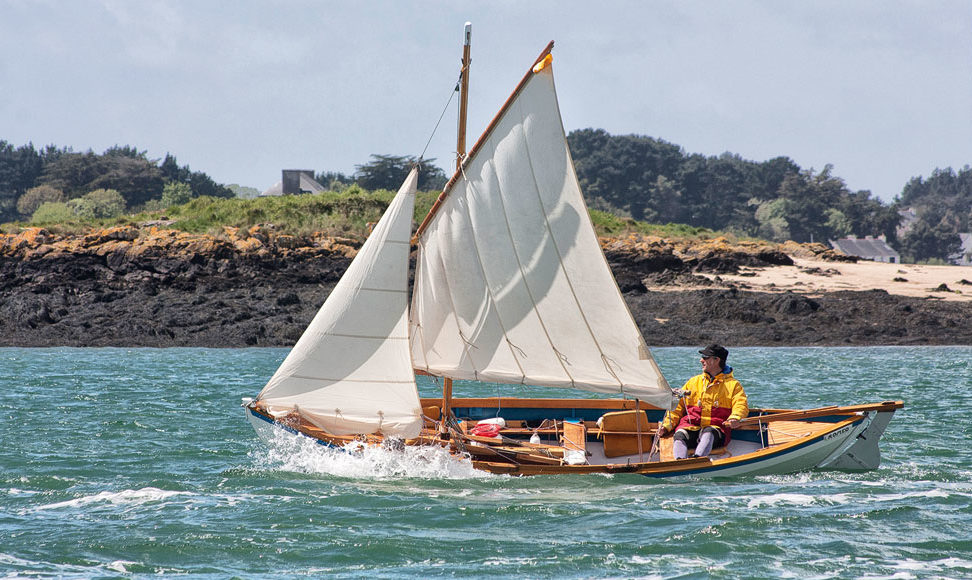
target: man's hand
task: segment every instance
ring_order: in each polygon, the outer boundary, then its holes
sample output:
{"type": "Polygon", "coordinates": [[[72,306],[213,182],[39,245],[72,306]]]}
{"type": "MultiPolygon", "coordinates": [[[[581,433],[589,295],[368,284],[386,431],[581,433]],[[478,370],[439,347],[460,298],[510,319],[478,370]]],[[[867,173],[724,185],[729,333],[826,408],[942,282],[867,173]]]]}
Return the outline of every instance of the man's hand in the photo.
{"type": "Polygon", "coordinates": [[[734,429],[739,425],[739,420],[737,419],[730,419],[726,421],[726,424],[729,428],[734,429]]]}
{"type": "Polygon", "coordinates": [[[659,437],[665,437],[668,433],[669,432],[667,428],[663,426],[658,428],[658,433],[659,437]]]}

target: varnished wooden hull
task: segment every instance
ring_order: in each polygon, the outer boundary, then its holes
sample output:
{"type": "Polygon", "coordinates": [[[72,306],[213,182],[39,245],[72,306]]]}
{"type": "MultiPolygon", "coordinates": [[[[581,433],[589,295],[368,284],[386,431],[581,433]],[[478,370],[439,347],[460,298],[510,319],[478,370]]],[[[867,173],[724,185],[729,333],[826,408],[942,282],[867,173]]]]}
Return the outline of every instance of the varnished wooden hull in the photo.
{"type": "MultiPolygon", "coordinates": [[[[710,457],[675,460],[670,456],[671,440],[653,438],[653,431],[664,412],[641,403],[648,421],[637,433],[626,432],[621,435],[639,438],[642,443],[637,452],[624,456],[606,457],[603,439],[613,433],[597,430],[593,424],[602,414],[635,409],[635,401],[612,399],[499,399],[453,399],[452,409],[455,415],[468,421],[463,427],[501,413],[511,427],[503,429],[501,441],[457,432],[447,440],[440,437],[435,425],[429,424],[421,437],[407,441],[406,445],[436,445],[449,448],[459,459],[471,461],[475,468],[497,474],[521,475],[574,474],[636,474],[656,478],[694,478],[731,477],[791,473],[817,469],[863,470],[876,468],[881,461],[877,442],[895,411],[904,405],[899,401],[844,407],[830,407],[805,411],[777,409],[752,411],[749,428],[736,430],[728,447],[714,451],[710,457]],[[576,421],[591,428],[586,435],[586,463],[568,463],[563,440],[563,423],[550,429],[538,428],[537,423],[543,419],[576,421]],[[542,433],[548,442],[532,445],[528,440],[531,433],[542,433]],[[761,421],[753,417],[765,413],[761,421]]],[[[248,419],[262,438],[269,439],[282,430],[297,436],[306,436],[323,445],[339,448],[354,440],[376,445],[382,442],[381,436],[351,437],[328,434],[294,417],[274,418],[250,404],[245,408],[248,419]]],[[[423,404],[433,409],[438,399],[423,399],[423,404]]]]}

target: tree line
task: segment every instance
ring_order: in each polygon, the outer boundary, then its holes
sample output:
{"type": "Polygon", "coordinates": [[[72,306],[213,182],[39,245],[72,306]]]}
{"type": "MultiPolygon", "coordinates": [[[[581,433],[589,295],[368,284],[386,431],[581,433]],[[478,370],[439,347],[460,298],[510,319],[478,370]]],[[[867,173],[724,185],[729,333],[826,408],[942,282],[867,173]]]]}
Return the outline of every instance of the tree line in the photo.
{"type": "Polygon", "coordinates": [[[968,165],[957,172],[951,168],[935,169],[928,178],[914,177],[905,186],[895,202],[898,206],[911,208],[915,218],[907,234],[901,241],[904,252],[920,260],[952,256],[960,251],[961,243],[956,233],[972,232],[972,168],[968,165]]]}
{"type": "Polygon", "coordinates": [[[130,146],[113,146],[100,155],[92,151],[76,152],[69,148],[60,148],[51,145],[37,150],[31,143],[17,147],[0,139],[0,223],[21,219],[32,219],[39,210],[52,222],[77,216],[88,218],[114,217],[124,212],[161,208],[202,196],[229,198],[235,196],[230,189],[216,182],[205,173],[191,170],[188,165],[179,165],[175,156],[168,154],[161,161],[148,159],[147,153],[130,146]]]}
{"type": "Polygon", "coordinates": [[[611,135],[597,128],[572,131],[568,137],[579,180],[592,207],[650,222],[687,224],[777,241],[823,242],[848,236],[885,236],[889,244],[910,260],[947,259],[958,251],[960,244],[959,232],[969,232],[972,209],[972,169],[936,169],[929,178],[914,177],[891,204],[885,204],[865,190],[851,191],[829,165],[820,170],[804,169],[785,156],[762,162],[749,161],[729,152],[715,157],[687,153],[677,145],[659,139],[636,135],[611,135]],[[918,217],[899,238],[900,210],[910,207],[918,217]]]}
{"type": "MultiPolygon", "coordinates": [[[[882,236],[910,261],[945,260],[957,253],[960,246],[959,232],[969,232],[972,209],[972,169],[936,169],[929,178],[915,177],[889,205],[865,190],[851,191],[829,165],[820,170],[804,169],[784,155],[762,162],[749,161],[729,152],[715,157],[687,153],[679,146],[657,138],[635,135],[612,135],[598,128],[571,131],[568,140],[580,184],[590,207],[624,217],[659,224],[681,224],[775,241],[824,242],[850,236],[882,236]],[[918,217],[899,237],[902,220],[899,210],[910,207],[918,217]]],[[[374,155],[369,163],[357,166],[353,177],[337,173],[320,173],[317,178],[323,185],[357,183],[367,189],[396,189],[416,160],[406,156],[374,155]]],[[[427,168],[429,179],[420,182],[420,189],[440,187],[447,177],[441,169],[427,168]]]]}
{"type": "MultiPolygon", "coordinates": [[[[848,236],[882,236],[908,260],[944,260],[956,254],[961,244],[958,233],[972,230],[972,167],[937,169],[928,177],[914,177],[889,205],[864,190],[851,191],[829,165],[820,170],[804,169],[784,155],[763,162],[749,161],[729,152],[714,157],[685,152],[680,146],[652,137],[636,135],[612,135],[598,128],[572,131],[567,137],[581,185],[592,208],[650,223],[686,225],[776,241],[821,242],[848,236]],[[903,208],[914,211],[914,219],[899,237],[903,208]]],[[[160,209],[201,196],[233,198],[233,190],[213,181],[207,174],[181,166],[170,153],[161,162],[148,159],[145,152],[130,146],[112,147],[100,155],[49,146],[38,151],[31,144],[16,147],[0,139],[0,222],[32,218],[39,210],[48,222],[72,216],[107,217],[126,211],[160,209]]],[[[409,156],[373,155],[368,162],[357,166],[352,176],[329,170],[314,174],[318,182],[335,192],[355,183],[366,190],[397,189],[413,165],[420,165],[419,190],[439,190],[448,177],[434,162],[409,156]]]]}

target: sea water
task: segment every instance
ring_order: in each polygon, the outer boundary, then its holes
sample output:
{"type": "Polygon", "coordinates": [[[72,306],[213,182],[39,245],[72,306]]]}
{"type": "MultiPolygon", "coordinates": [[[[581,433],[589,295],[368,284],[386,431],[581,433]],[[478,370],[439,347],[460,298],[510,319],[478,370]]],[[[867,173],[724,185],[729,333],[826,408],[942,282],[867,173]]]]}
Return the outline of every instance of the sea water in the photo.
{"type": "MultiPolygon", "coordinates": [[[[269,446],[258,440],[243,416],[239,399],[256,394],[286,354],[286,349],[0,349],[0,577],[143,578],[157,575],[196,578],[674,578],[969,578],[972,568],[972,347],[896,347],[888,348],[737,348],[729,359],[755,407],[804,407],[904,399],[882,442],[883,464],[867,473],[822,472],[672,483],[627,475],[510,477],[485,474],[430,450],[385,451],[379,449],[352,456],[286,438],[269,446]]],[[[652,350],[670,382],[677,386],[699,370],[696,348],[662,348],[652,350]]],[[[457,387],[457,395],[502,396],[507,386],[457,387]]],[[[422,394],[436,395],[435,384],[422,383],[422,394]]]]}

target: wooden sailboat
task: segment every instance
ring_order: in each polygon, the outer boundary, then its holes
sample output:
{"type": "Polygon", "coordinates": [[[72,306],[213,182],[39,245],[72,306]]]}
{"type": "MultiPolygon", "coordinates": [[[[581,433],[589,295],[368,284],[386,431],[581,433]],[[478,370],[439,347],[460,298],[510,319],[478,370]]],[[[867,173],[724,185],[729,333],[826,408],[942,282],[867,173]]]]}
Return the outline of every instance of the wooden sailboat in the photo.
{"type": "MultiPolygon", "coordinates": [[[[574,170],[561,121],[554,84],[550,42],[468,154],[460,156],[457,170],[412,238],[411,227],[417,172],[413,170],[347,271],[298,342],[256,399],[245,404],[246,415],[261,436],[282,430],[335,447],[358,441],[377,444],[393,438],[407,445],[439,445],[484,471],[512,475],[612,473],[635,473],[653,477],[720,476],[793,472],[817,468],[874,469],[880,463],[879,439],[901,401],[803,410],[754,408],[727,445],[704,458],[673,460],[670,439],[656,437],[658,423],[678,400],[654,360],[625,303],[598,244],[574,170]],[[452,398],[453,380],[566,388],[610,395],[614,398],[452,398]],[[419,398],[415,373],[442,378],[443,397],[419,398]],[[413,286],[409,289],[408,262],[413,243],[418,249],[413,286]]],[[[468,27],[462,75],[468,80],[468,27]]]]}

